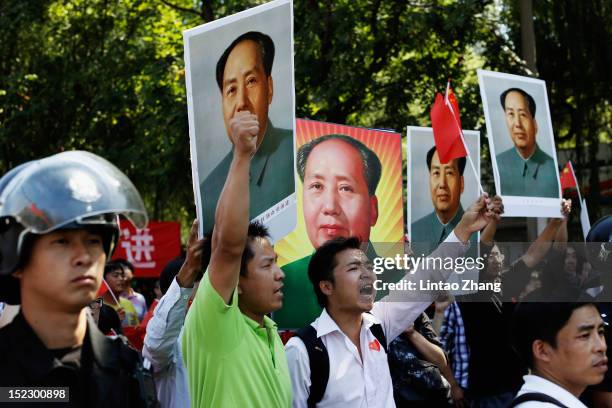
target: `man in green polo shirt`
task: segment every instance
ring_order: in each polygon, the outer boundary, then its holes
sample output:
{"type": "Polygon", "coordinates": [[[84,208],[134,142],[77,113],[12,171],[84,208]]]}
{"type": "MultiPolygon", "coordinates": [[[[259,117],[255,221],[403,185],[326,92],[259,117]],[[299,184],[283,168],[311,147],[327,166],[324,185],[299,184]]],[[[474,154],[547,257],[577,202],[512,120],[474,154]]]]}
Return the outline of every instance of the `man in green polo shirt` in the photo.
{"type": "Polygon", "coordinates": [[[247,111],[238,112],[228,123],[234,148],[229,172],[217,206],[209,267],[186,318],[182,342],[183,357],[188,373],[191,407],[290,407],[292,399],[291,386],[284,349],[275,323],[265,315],[282,307],[284,274],[277,264],[274,249],[268,238],[266,229],[260,224],[249,224],[249,170],[252,157],[255,152],[259,127],[256,115],[247,111]]]}
{"type": "Polygon", "coordinates": [[[538,125],[535,118],[536,106],[533,97],[520,88],[509,88],[500,95],[500,102],[504,112],[505,120],[509,134],[513,142],[514,146],[507,150],[496,155],[497,168],[500,174],[500,189],[502,195],[519,196],[530,196],[560,198],[558,177],[558,173],[554,159],[541,150],[536,141],[536,134],[538,130],[538,125]]]}

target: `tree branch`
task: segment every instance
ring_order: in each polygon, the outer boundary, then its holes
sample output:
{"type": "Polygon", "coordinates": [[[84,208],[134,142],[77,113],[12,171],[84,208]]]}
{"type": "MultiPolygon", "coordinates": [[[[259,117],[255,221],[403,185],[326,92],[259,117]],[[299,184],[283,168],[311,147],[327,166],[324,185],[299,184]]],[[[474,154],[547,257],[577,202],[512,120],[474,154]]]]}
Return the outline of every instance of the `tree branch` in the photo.
{"type": "Polygon", "coordinates": [[[161,2],[167,6],[180,11],[197,15],[197,16],[201,16],[201,14],[198,10],[190,9],[192,8],[183,7],[173,4],[166,0],[160,0],[161,2]]]}

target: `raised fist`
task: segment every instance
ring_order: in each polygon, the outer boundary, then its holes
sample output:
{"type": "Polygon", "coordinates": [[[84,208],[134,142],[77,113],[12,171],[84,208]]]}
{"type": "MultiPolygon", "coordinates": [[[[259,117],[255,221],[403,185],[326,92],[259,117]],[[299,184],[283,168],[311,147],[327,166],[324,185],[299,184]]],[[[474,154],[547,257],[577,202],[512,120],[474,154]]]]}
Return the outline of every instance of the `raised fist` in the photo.
{"type": "Polygon", "coordinates": [[[570,199],[562,199],[561,204],[561,213],[565,220],[567,220],[571,212],[572,204],[572,200],[570,199]]]}
{"type": "Polygon", "coordinates": [[[231,138],[236,154],[240,154],[252,156],[256,151],[259,129],[259,125],[257,116],[247,111],[239,111],[234,117],[230,119],[229,123],[231,138]]]}

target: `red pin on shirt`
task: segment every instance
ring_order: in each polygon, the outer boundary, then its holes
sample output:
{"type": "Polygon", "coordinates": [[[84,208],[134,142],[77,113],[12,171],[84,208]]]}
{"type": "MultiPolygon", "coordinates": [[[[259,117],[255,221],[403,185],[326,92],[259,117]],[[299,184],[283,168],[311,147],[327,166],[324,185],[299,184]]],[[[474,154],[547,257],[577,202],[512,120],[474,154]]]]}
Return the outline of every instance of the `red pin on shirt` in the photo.
{"type": "Polygon", "coordinates": [[[376,339],[373,340],[373,341],[369,343],[369,349],[371,350],[380,351],[380,344],[378,340],[376,339]]]}

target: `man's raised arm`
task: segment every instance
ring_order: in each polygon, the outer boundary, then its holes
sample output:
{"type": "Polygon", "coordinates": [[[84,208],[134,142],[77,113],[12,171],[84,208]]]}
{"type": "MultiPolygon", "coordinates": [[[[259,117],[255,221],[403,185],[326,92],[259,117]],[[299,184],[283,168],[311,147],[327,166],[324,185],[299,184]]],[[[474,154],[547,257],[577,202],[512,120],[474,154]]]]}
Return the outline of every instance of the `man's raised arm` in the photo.
{"type": "Polygon", "coordinates": [[[467,209],[459,222],[453,231],[457,238],[464,243],[467,243],[472,233],[479,231],[486,227],[492,220],[499,222],[503,209],[503,204],[500,196],[495,196],[491,200],[485,192],[474,204],[467,209]]]}
{"type": "MultiPolygon", "coordinates": [[[[415,289],[401,289],[391,290],[389,294],[379,301],[375,302],[372,313],[381,320],[388,344],[405,330],[433,301],[438,291],[420,290],[420,282],[446,282],[453,270],[444,268],[441,264],[430,269],[425,261],[403,277],[401,281],[406,281],[406,286],[399,285],[400,288],[409,286],[407,282],[413,282],[415,289]]],[[[460,221],[452,232],[440,246],[426,258],[435,259],[456,258],[464,255],[469,246],[469,239],[472,233],[482,230],[492,219],[498,220],[503,212],[503,204],[499,199],[492,200],[484,193],[477,201],[465,211],[460,221]]]]}
{"type": "Polygon", "coordinates": [[[564,218],[554,218],[550,220],[542,232],[530,246],[525,254],[521,258],[525,264],[530,268],[534,268],[546,255],[552,246],[559,229],[562,225],[565,219],[568,217],[571,210],[571,201],[567,200],[562,200],[561,205],[561,212],[564,218]]]}
{"type": "Polygon", "coordinates": [[[569,215],[571,211],[572,203],[571,199],[563,199],[562,202],[562,207],[561,212],[563,216],[562,221],[555,236],[553,247],[553,250],[564,253],[567,247],[568,237],[568,231],[567,226],[569,215]]]}
{"type": "Polygon", "coordinates": [[[249,175],[251,159],[255,152],[259,125],[256,116],[246,111],[240,111],[229,121],[231,137],[233,145],[233,157],[225,184],[219,199],[215,215],[215,223],[212,241],[212,252],[210,264],[208,269],[209,277],[212,287],[219,293],[226,303],[230,302],[231,296],[237,285],[240,271],[241,256],[247,241],[247,236],[249,220],[249,175]]]}

